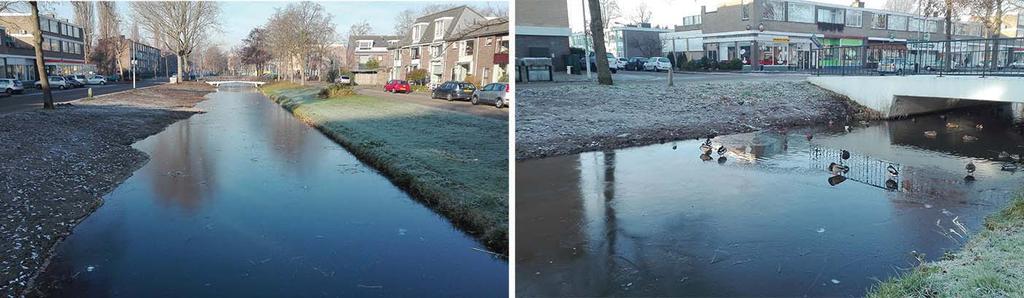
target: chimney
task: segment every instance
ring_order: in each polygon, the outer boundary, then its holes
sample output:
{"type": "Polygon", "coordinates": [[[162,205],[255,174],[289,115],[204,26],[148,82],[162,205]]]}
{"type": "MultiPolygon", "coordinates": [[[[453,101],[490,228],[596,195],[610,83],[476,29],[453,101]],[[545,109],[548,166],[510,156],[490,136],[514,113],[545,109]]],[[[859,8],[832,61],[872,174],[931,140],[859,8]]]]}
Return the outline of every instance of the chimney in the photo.
{"type": "Polygon", "coordinates": [[[854,0],[852,4],[850,5],[853,7],[860,8],[864,8],[864,2],[860,0],[854,0]]]}
{"type": "Polygon", "coordinates": [[[700,7],[700,11],[701,15],[706,14],[706,7],[705,5],[701,5],[700,7]]]}

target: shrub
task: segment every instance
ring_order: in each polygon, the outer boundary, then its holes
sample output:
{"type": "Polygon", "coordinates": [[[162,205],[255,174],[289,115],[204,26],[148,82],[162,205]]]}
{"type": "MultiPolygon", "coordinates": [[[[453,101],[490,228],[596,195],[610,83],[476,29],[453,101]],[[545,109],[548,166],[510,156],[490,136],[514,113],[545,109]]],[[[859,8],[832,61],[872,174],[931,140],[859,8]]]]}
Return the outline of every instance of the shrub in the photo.
{"type": "Polygon", "coordinates": [[[376,59],[371,59],[367,61],[365,65],[367,69],[369,69],[374,70],[379,68],[380,64],[380,62],[376,59]]]}
{"type": "Polygon", "coordinates": [[[408,81],[412,82],[416,84],[423,84],[428,78],[428,74],[427,70],[423,69],[416,69],[408,73],[407,77],[408,81]]]}
{"type": "Polygon", "coordinates": [[[320,90],[318,97],[322,99],[326,99],[336,97],[342,97],[347,96],[356,95],[356,92],[348,85],[333,84],[329,86],[320,90]]]}
{"type": "Polygon", "coordinates": [[[742,70],[743,66],[742,60],[738,59],[739,58],[734,58],[721,64],[720,69],[725,70],[742,70]]]}
{"type": "Polygon", "coordinates": [[[340,76],[339,70],[335,69],[332,69],[328,71],[325,77],[326,81],[328,82],[332,82],[340,76]]]}
{"type": "Polygon", "coordinates": [[[479,79],[475,76],[471,74],[465,75],[464,82],[472,83],[475,86],[479,86],[480,84],[479,79]]]}

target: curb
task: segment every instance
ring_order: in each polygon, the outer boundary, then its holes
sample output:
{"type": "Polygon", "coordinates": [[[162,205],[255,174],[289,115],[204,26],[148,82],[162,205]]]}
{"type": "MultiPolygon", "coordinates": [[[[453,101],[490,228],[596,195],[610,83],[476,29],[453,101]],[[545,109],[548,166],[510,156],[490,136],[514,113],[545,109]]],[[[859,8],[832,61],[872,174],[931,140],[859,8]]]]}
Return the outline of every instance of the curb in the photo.
{"type": "Polygon", "coordinates": [[[103,97],[113,95],[124,93],[132,91],[141,90],[161,86],[168,83],[164,83],[160,84],[138,88],[120,91],[109,93],[98,95],[91,97],[86,97],[64,102],[62,103],[68,104],[77,103],[84,100],[100,98],[103,97]]]}

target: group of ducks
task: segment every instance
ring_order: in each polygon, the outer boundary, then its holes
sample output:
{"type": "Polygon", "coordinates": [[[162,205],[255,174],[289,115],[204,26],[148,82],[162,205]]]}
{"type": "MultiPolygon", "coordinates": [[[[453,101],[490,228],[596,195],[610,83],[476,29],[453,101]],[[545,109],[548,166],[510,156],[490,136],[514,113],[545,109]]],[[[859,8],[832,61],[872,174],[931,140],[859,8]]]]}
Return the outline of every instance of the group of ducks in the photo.
{"type": "MultiPolygon", "coordinates": [[[[1004,161],[1000,168],[1003,171],[1008,171],[1013,172],[1018,170],[1021,160],[1021,156],[1018,154],[1011,154],[1005,151],[1001,151],[998,155],[998,160],[1004,161]]],[[[969,162],[965,167],[967,174],[964,179],[967,181],[974,181],[973,173],[976,171],[977,167],[973,162],[969,162]]]]}
{"type": "MultiPolygon", "coordinates": [[[[978,137],[970,135],[965,135],[961,138],[965,142],[973,142],[978,140],[978,137]]],[[[928,138],[936,138],[938,134],[935,130],[929,130],[924,132],[924,135],[928,138]]],[[[956,129],[960,127],[958,123],[952,122],[946,122],[946,129],[956,129]]],[[[984,125],[979,123],[974,126],[978,130],[984,130],[984,125]]]]}
{"type": "Polygon", "coordinates": [[[711,137],[708,137],[705,142],[700,145],[701,154],[700,158],[704,161],[708,161],[712,159],[711,155],[713,150],[715,150],[719,156],[718,160],[717,160],[720,164],[726,161],[725,153],[727,152],[727,148],[723,145],[718,147],[717,150],[714,149],[711,142],[711,137]]]}

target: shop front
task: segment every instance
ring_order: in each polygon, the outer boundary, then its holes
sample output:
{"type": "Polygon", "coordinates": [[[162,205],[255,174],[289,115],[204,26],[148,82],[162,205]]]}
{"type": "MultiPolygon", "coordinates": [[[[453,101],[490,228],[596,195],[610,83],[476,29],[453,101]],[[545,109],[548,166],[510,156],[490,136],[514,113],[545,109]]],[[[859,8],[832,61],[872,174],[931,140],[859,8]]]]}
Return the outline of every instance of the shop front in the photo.
{"type": "Polygon", "coordinates": [[[704,49],[709,57],[716,57],[720,61],[727,61],[733,59],[740,59],[745,67],[761,70],[795,70],[812,68],[812,43],[809,35],[805,34],[777,32],[769,33],[745,34],[730,36],[704,36],[705,45],[704,49]]]}

